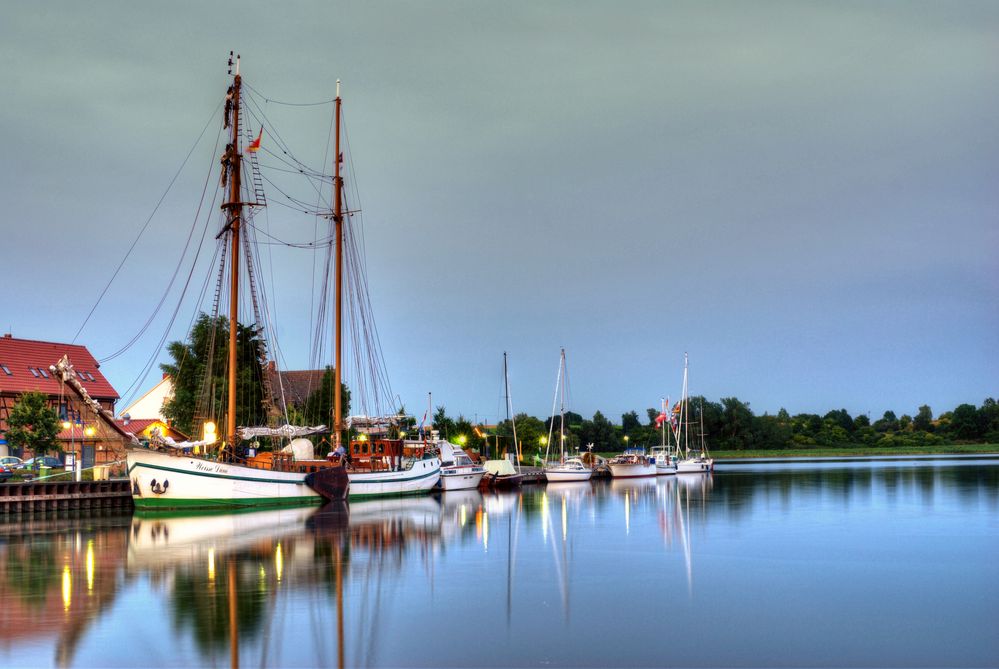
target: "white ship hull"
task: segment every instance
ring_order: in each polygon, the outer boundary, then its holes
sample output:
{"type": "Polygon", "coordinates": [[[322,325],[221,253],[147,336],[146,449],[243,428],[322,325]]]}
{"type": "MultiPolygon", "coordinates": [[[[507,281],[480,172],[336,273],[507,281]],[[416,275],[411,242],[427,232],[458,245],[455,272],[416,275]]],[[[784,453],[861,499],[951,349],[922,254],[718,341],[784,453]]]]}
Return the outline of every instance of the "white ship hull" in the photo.
{"type": "Polygon", "coordinates": [[[441,461],[437,458],[428,458],[414,461],[411,467],[396,471],[348,472],[349,485],[348,494],[349,499],[364,497],[413,495],[429,493],[437,484],[441,476],[441,461]]]}
{"type": "Polygon", "coordinates": [[[472,469],[465,467],[460,467],[452,468],[446,467],[441,469],[440,484],[440,488],[445,491],[452,490],[462,490],[477,489],[481,480],[485,473],[484,469],[480,467],[472,469]]]}
{"type": "Polygon", "coordinates": [[[544,470],[545,479],[550,482],[561,482],[588,481],[592,475],[592,470],[588,469],[577,469],[573,468],[565,469],[553,468],[544,470]]]}
{"type": "Polygon", "coordinates": [[[673,475],[677,473],[677,466],[671,462],[669,463],[662,463],[656,462],[656,475],[673,475]]]}
{"type": "Polygon", "coordinates": [[[692,473],[710,473],[713,469],[713,460],[709,459],[693,458],[692,459],[680,460],[677,464],[677,474],[692,473]]]}
{"type": "Polygon", "coordinates": [[[205,459],[184,453],[173,453],[143,449],[129,449],[126,456],[129,476],[132,482],[133,500],[137,509],[188,509],[233,508],[261,506],[320,504],[324,499],[306,484],[304,473],[274,471],[205,459]]]}
{"type": "Polygon", "coordinates": [[[632,478],[652,476],[656,476],[656,465],[652,463],[609,463],[609,467],[613,478],[632,478]]]}

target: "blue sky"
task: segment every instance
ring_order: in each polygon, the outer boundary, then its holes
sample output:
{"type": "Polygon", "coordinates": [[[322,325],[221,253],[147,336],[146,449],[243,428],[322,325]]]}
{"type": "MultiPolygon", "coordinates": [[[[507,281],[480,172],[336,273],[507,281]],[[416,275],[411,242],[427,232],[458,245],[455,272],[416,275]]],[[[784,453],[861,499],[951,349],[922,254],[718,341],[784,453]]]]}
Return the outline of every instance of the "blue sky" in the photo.
{"type": "MultiPolygon", "coordinates": [[[[508,350],[515,409],[543,416],[549,412],[560,346],[567,347],[573,409],[587,416],[599,408],[614,419],[678,393],[684,352],[691,354],[691,391],[715,398],[737,395],[758,411],[914,412],[924,402],[938,412],[998,394],[999,364],[999,169],[999,7],[994,3],[562,3],[177,3],[151,5],[7,2],[0,10],[0,79],[5,148],[0,164],[3,330],[28,339],[70,340],[203,128],[226,88],[225,59],[230,48],[241,52],[245,81],[272,99],[303,102],[332,98],[336,78],[342,79],[352,162],[363,210],[371,295],[393,388],[412,411],[423,406],[428,391],[451,412],[493,421],[502,411],[501,355],[508,350]]],[[[142,326],[173,272],[213,155],[213,125],[79,340],[101,358],[118,349],[142,326]]],[[[286,368],[305,368],[309,358],[308,261],[288,250],[270,249],[280,345],[286,368]]],[[[329,106],[294,108],[268,104],[266,112],[304,161],[321,165],[329,126],[329,106]]],[[[167,325],[159,318],[134,348],[102,367],[119,391],[133,383],[167,325]]],[[[308,239],[313,225],[272,204],[266,221],[286,239],[308,239]]],[[[184,305],[170,339],[182,338],[194,303],[184,305]]]]}

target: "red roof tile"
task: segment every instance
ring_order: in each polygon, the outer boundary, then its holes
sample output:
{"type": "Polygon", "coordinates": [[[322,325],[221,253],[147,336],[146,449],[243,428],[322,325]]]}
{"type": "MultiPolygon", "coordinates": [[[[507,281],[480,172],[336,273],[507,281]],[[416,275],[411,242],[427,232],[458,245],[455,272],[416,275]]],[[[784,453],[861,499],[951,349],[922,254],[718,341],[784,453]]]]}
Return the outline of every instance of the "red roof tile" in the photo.
{"type": "Polygon", "coordinates": [[[81,383],[94,399],[117,400],[119,395],[99,370],[99,364],[86,347],[79,345],[20,339],[5,335],[0,337],[0,392],[17,394],[28,391],[40,391],[50,395],[59,395],[62,389],[59,382],[48,369],[66,355],[73,366],[81,383]]]}

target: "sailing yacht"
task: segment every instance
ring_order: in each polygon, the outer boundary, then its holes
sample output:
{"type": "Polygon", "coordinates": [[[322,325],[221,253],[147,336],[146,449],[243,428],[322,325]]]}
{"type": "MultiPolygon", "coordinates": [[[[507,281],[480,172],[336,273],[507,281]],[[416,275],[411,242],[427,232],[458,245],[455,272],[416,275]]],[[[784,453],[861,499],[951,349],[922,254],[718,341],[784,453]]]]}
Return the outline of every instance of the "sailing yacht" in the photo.
{"type": "MultiPolygon", "coordinates": [[[[148,448],[133,444],[126,451],[127,469],[131,481],[133,501],[137,509],[194,509],[316,504],[326,499],[344,499],[349,482],[341,463],[308,455],[299,459],[293,451],[270,454],[270,458],[240,459],[234,446],[244,434],[236,426],[236,396],[239,361],[237,346],[240,262],[245,255],[248,270],[251,256],[248,244],[239,237],[245,221],[244,211],[251,199],[246,191],[249,184],[242,179],[244,138],[241,134],[242,79],[239,70],[239,56],[234,61],[230,52],[229,67],[233,80],[227,92],[223,127],[231,129],[230,141],[222,158],[222,188],[228,190],[228,198],[223,207],[225,224],[218,236],[220,247],[224,249],[227,241],[230,283],[229,300],[226,429],[221,446],[213,458],[207,455],[216,446],[216,438],[207,433],[202,441],[175,443],[169,439],[154,439],[148,448]],[[312,485],[321,471],[323,485],[312,485]]],[[[278,429],[258,428],[254,436],[302,436],[325,428],[300,428],[287,426],[278,429]]],[[[221,287],[226,263],[221,263],[219,283],[221,287]]]]}
{"type": "Polygon", "coordinates": [[[483,464],[486,473],[481,482],[481,487],[496,488],[512,488],[520,486],[523,482],[523,475],[520,468],[520,445],[517,437],[516,426],[516,418],[512,410],[512,400],[510,392],[507,353],[503,353],[503,363],[504,387],[506,403],[507,420],[511,422],[514,452],[503,459],[486,460],[483,464]]]}
{"type": "Polygon", "coordinates": [[[547,481],[552,482],[585,481],[590,479],[593,472],[578,458],[567,458],[565,444],[567,436],[565,429],[566,381],[567,374],[565,352],[562,347],[556,382],[555,397],[553,401],[552,414],[554,418],[554,409],[557,402],[561,398],[560,406],[557,460],[552,461],[549,457],[549,453],[553,448],[553,437],[554,419],[551,421],[546,447],[544,474],[547,481]]]}
{"type": "Polygon", "coordinates": [[[677,474],[700,473],[709,473],[713,471],[714,460],[708,456],[704,440],[703,417],[703,404],[700,413],[700,452],[692,455],[689,446],[689,428],[688,373],[688,358],[685,352],[682,398],[681,421],[684,439],[684,457],[677,462],[677,474]]]}

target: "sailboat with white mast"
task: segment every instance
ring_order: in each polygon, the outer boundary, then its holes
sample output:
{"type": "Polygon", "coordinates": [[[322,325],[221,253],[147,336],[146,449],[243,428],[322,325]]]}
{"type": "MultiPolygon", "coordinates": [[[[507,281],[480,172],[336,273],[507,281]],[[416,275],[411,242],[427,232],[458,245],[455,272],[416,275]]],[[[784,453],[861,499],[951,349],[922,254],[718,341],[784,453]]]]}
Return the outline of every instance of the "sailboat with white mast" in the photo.
{"type": "Polygon", "coordinates": [[[678,461],[676,465],[678,474],[701,473],[709,473],[713,470],[714,460],[709,457],[704,441],[703,416],[703,405],[700,412],[700,452],[692,455],[689,443],[689,426],[690,422],[688,388],[688,358],[685,352],[681,414],[680,420],[683,434],[683,458],[678,461]]]}
{"type": "Polygon", "coordinates": [[[553,401],[552,416],[546,445],[544,474],[547,481],[552,482],[585,481],[589,480],[593,473],[592,469],[584,464],[580,458],[567,458],[566,443],[565,417],[567,386],[567,372],[565,351],[562,347],[560,354],[560,362],[557,375],[555,394],[553,401]],[[559,403],[559,417],[558,450],[556,455],[553,442],[554,418],[555,403],[559,403]],[[552,460],[550,455],[555,455],[558,459],[552,460]]]}

